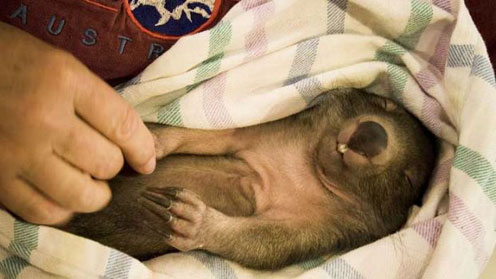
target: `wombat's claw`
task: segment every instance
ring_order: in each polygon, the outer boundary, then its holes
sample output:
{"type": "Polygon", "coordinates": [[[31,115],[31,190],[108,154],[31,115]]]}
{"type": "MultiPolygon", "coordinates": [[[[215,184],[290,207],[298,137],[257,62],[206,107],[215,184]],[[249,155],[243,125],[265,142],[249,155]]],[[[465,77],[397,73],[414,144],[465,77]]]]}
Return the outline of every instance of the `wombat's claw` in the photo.
{"type": "Polygon", "coordinates": [[[185,189],[178,187],[170,187],[160,188],[152,187],[148,187],[146,190],[146,192],[150,192],[155,193],[161,195],[165,195],[169,197],[174,198],[178,195],[178,193],[182,192],[185,189]]]}
{"type": "Polygon", "coordinates": [[[148,219],[146,224],[166,238],[165,241],[170,245],[182,251],[186,251],[203,247],[204,244],[202,236],[207,218],[207,214],[208,208],[196,193],[189,190],[176,187],[169,187],[167,188],[148,188],[142,195],[140,202],[144,208],[148,219]],[[150,214],[156,215],[159,217],[147,216],[150,214]],[[150,223],[155,220],[153,224],[150,223]]]}
{"type": "Polygon", "coordinates": [[[142,197],[143,197],[148,200],[156,203],[162,206],[167,210],[169,210],[172,206],[172,200],[167,197],[158,193],[150,191],[146,191],[142,193],[142,197]]]}
{"type": "Polygon", "coordinates": [[[143,198],[138,199],[138,202],[146,209],[144,210],[150,213],[154,214],[158,217],[160,217],[162,221],[165,221],[165,223],[169,223],[173,220],[173,216],[169,211],[169,210],[172,205],[172,204],[169,200],[168,208],[163,206],[163,205],[156,201],[145,197],[143,198]]]}
{"type": "Polygon", "coordinates": [[[162,236],[167,240],[171,240],[172,238],[172,232],[168,228],[161,226],[160,226],[156,223],[151,223],[146,220],[144,220],[143,223],[146,227],[162,236]]]}

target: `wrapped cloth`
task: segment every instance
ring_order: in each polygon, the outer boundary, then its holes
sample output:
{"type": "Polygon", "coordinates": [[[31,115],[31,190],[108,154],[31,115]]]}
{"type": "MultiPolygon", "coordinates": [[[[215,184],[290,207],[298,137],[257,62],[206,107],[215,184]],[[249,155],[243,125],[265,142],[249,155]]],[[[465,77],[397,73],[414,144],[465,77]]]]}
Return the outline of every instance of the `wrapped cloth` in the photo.
{"type": "Polygon", "coordinates": [[[243,0],[233,8],[214,29],[191,36],[185,37],[131,81],[117,88],[124,98],[133,104],[146,121],[194,128],[217,129],[248,126],[282,118],[305,109],[320,94],[330,89],[346,87],[362,88],[369,93],[389,97],[402,104],[441,139],[439,159],[421,207],[413,209],[404,228],[389,236],[339,256],[319,258],[272,272],[254,271],[207,253],[197,252],[168,254],[143,263],[117,251],[94,242],[46,227],[29,225],[16,220],[5,212],[0,212],[0,271],[4,278],[37,278],[58,277],[81,278],[410,278],[476,278],[482,272],[493,250],[496,239],[496,82],[484,44],[462,0],[272,0],[243,0]]]}

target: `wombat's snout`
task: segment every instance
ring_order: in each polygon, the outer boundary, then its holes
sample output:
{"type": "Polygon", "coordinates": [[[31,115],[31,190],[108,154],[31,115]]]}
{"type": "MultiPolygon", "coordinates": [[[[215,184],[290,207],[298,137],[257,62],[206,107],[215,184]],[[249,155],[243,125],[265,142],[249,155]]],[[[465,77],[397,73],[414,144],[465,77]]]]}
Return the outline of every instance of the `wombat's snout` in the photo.
{"type": "Polygon", "coordinates": [[[347,128],[340,136],[341,139],[338,145],[338,151],[341,153],[351,150],[365,157],[370,158],[377,156],[387,148],[388,140],[388,136],[384,128],[378,123],[374,121],[366,121],[364,122],[356,123],[351,127],[347,128]],[[343,136],[342,134],[348,134],[343,136]]]}

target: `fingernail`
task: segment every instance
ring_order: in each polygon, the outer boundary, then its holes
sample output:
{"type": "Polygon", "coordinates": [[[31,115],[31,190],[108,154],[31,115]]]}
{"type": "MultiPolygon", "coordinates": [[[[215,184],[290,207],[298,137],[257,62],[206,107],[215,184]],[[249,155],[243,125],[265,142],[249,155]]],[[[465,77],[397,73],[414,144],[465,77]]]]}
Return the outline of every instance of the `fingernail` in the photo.
{"type": "Polygon", "coordinates": [[[156,165],[156,158],[154,157],[152,157],[141,169],[143,173],[144,174],[148,174],[152,173],[155,169],[156,165]]]}

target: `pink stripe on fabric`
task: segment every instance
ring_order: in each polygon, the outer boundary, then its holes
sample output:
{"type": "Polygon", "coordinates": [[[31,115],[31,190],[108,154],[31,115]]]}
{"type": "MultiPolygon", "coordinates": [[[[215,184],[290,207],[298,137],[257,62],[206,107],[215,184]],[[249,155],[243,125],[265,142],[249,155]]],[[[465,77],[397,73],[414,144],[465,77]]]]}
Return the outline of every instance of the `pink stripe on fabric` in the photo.
{"type": "Polygon", "coordinates": [[[244,0],[239,3],[242,5],[243,9],[248,10],[266,3],[270,0],[244,0]]]}
{"type": "Polygon", "coordinates": [[[452,33],[454,29],[454,22],[445,27],[440,35],[433,55],[429,61],[432,65],[438,69],[441,74],[444,74],[446,63],[448,57],[451,37],[452,33]]]}
{"type": "Polygon", "coordinates": [[[252,28],[246,36],[245,41],[245,47],[247,51],[247,55],[245,61],[251,60],[264,54],[267,50],[268,41],[266,37],[265,26],[266,21],[273,15],[275,11],[275,7],[273,1],[262,6],[259,6],[253,9],[253,13],[254,21],[252,28]]]}
{"type": "Polygon", "coordinates": [[[226,73],[222,73],[217,76],[207,81],[202,84],[203,94],[203,109],[206,117],[211,127],[216,128],[231,128],[236,126],[224,103],[223,97],[225,92],[226,73]]]}
{"type": "Polygon", "coordinates": [[[434,218],[427,220],[416,224],[411,227],[432,246],[430,247],[436,247],[437,241],[441,232],[442,226],[442,225],[439,221],[434,218]]]}
{"type": "Polygon", "coordinates": [[[425,95],[422,109],[421,120],[425,125],[425,126],[431,130],[434,134],[439,135],[441,127],[441,120],[444,116],[443,110],[437,100],[427,95],[425,95]]]}
{"type": "Polygon", "coordinates": [[[448,183],[450,174],[450,171],[453,163],[453,159],[450,159],[443,162],[436,166],[435,170],[433,171],[433,175],[430,184],[433,185],[437,185],[441,183],[448,183]]]}
{"type": "Polygon", "coordinates": [[[466,238],[473,246],[475,254],[475,260],[481,268],[487,263],[489,257],[484,250],[485,231],[481,222],[469,209],[462,200],[452,192],[450,192],[450,198],[448,215],[448,219],[466,238]]]}
{"type": "Polygon", "coordinates": [[[438,78],[433,74],[431,70],[427,69],[422,69],[415,75],[416,79],[421,87],[426,91],[427,91],[439,82],[438,78]]]}
{"type": "Polygon", "coordinates": [[[433,4],[438,7],[450,13],[452,13],[451,2],[450,0],[433,0],[433,4]]]}

